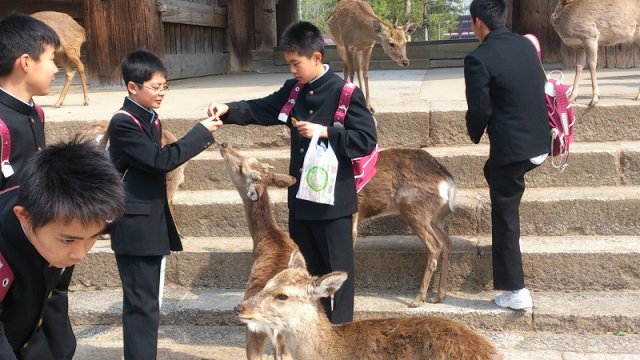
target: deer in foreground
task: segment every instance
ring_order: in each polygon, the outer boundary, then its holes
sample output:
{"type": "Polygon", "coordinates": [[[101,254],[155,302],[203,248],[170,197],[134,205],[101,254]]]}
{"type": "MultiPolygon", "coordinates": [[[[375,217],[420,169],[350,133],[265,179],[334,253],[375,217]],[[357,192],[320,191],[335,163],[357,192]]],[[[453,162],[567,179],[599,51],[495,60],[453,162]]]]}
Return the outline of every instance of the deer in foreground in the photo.
{"type": "Polygon", "coordinates": [[[365,89],[365,94],[368,108],[373,112],[370,101],[370,95],[368,83],[368,76],[371,53],[376,41],[380,42],[385,53],[402,67],[406,67],[410,64],[406,54],[406,48],[407,36],[416,30],[418,24],[410,23],[404,26],[392,26],[376,15],[367,1],[359,0],[339,0],[331,17],[329,26],[339,54],[343,61],[343,74],[345,80],[353,82],[355,72],[357,71],[360,87],[365,89]]]}
{"type": "Polygon", "coordinates": [[[332,325],[323,310],[317,307],[318,298],[330,296],[338,290],[348,275],[344,272],[333,272],[320,277],[311,276],[306,270],[306,264],[299,251],[294,251],[289,262],[289,267],[268,281],[264,288],[254,296],[243,301],[235,307],[235,311],[241,321],[250,327],[270,329],[282,336],[293,358],[309,360],[378,359],[422,359],[493,360],[504,359],[491,342],[465,324],[457,320],[435,317],[418,317],[375,319],[358,321],[339,325],[332,325]]]}
{"type": "MultiPolygon", "coordinates": [[[[279,188],[286,188],[294,184],[296,180],[292,176],[270,172],[270,166],[252,158],[245,158],[229,145],[223,143],[220,148],[228,172],[234,185],[242,198],[249,228],[253,241],[253,262],[245,292],[244,300],[249,299],[263,289],[268,280],[282,270],[287,268],[290,254],[299,248],[290,237],[278,226],[272,209],[267,190],[269,186],[275,186],[279,188]]],[[[288,354],[281,337],[272,329],[250,325],[246,333],[246,350],[247,358],[251,360],[261,359],[267,338],[271,340],[274,350],[274,359],[289,358],[288,354]]]]}
{"type": "MultiPolygon", "coordinates": [[[[592,87],[592,99],[589,106],[596,106],[600,96],[596,72],[598,45],[609,46],[621,43],[634,41],[640,45],[640,2],[636,0],[559,0],[551,17],[551,23],[562,40],[568,46],[576,49],[577,53],[576,72],[573,87],[573,91],[570,98],[573,102],[578,97],[578,87],[584,65],[586,60],[591,75],[592,87]]],[[[636,95],[635,100],[640,100],[640,89],[636,95]]]]}
{"type": "Polygon", "coordinates": [[[84,99],[83,105],[88,106],[88,90],[86,81],[85,68],[81,61],[80,54],[81,45],[86,41],[86,34],[84,28],[73,19],[72,17],[65,13],[50,11],[43,11],[32,14],[31,16],[43,22],[52,28],[56,33],[60,39],[61,47],[55,51],[55,63],[65,71],[66,80],[59,98],[54,106],[59,108],[63,103],[71,84],[72,80],[75,75],[74,66],[80,75],[84,99]]]}
{"type": "MultiPolygon", "coordinates": [[[[107,132],[108,122],[104,122],[102,123],[95,123],[77,131],[73,136],[74,141],[84,142],[95,141],[101,150],[105,150],[109,139],[107,132]]],[[[176,215],[173,209],[173,198],[180,185],[184,183],[185,178],[184,173],[187,162],[166,174],[166,187],[168,204],[172,215],[176,215]]],[[[170,144],[178,141],[174,134],[167,130],[163,129],[162,131],[161,140],[162,145],[170,144]]]]}
{"type": "Polygon", "coordinates": [[[418,307],[425,301],[432,276],[440,262],[441,267],[438,291],[429,300],[434,303],[440,302],[445,296],[451,246],[451,242],[441,223],[443,214],[454,209],[456,187],[452,176],[447,169],[427,152],[420,149],[411,149],[391,148],[379,152],[376,176],[358,193],[358,211],[353,217],[353,231],[354,247],[357,235],[358,220],[393,214],[399,214],[424,244],[426,248],[426,268],[420,288],[410,307],[418,307]]]}

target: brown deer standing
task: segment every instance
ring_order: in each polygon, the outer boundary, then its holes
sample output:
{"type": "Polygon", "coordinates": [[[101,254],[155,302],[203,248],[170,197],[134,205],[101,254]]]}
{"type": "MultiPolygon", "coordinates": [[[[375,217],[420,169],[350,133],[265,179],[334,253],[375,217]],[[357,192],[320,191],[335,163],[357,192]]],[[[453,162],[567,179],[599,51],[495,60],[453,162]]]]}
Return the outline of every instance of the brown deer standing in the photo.
{"type": "MultiPolygon", "coordinates": [[[[551,22],[560,37],[566,45],[576,49],[577,53],[576,71],[571,98],[572,102],[578,97],[578,88],[583,68],[586,60],[591,75],[592,87],[592,99],[589,106],[596,105],[600,97],[596,73],[598,45],[609,46],[621,43],[634,41],[640,45],[640,2],[636,0],[559,0],[551,17],[551,22]]],[[[640,100],[640,89],[635,99],[640,100]]]]}
{"type": "MultiPolygon", "coordinates": [[[[298,248],[291,238],[277,225],[267,190],[270,185],[285,189],[294,184],[296,180],[292,176],[270,172],[270,166],[262,163],[252,158],[245,158],[229,145],[222,143],[220,150],[225,162],[227,170],[234,185],[242,198],[249,228],[253,241],[253,261],[244,297],[245,301],[259,292],[265,285],[269,279],[287,267],[291,252],[298,248]]],[[[277,333],[263,327],[250,325],[246,333],[246,350],[247,358],[251,360],[261,359],[266,341],[268,336],[273,344],[275,359],[290,358],[281,337],[277,333]]]]}
{"type": "Polygon", "coordinates": [[[345,80],[354,82],[354,74],[357,70],[360,87],[365,89],[367,105],[373,112],[370,102],[370,95],[368,83],[368,76],[371,53],[376,41],[379,41],[386,54],[401,66],[405,67],[409,65],[409,60],[406,55],[406,48],[407,36],[415,31],[418,26],[412,22],[404,26],[392,26],[376,15],[367,1],[357,0],[339,0],[330,20],[330,29],[339,54],[344,62],[343,71],[345,80]]]}
{"type": "Polygon", "coordinates": [[[451,246],[451,241],[441,224],[443,214],[454,209],[456,187],[452,176],[447,169],[427,152],[420,149],[410,149],[392,148],[380,152],[377,164],[377,174],[363,189],[358,195],[358,213],[353,216],[354,246],[356,241],[358,220],[398,213],[426,246],[426,268],[418,294],[408,306],[417,308],[425,301],[433,273],[440,262],[441,268],[438,292],[429,299],[434,303],[440,302],[445,296],[451,246]]]}
{"type": "Polygon", "coordinates": [[[75,75],[74,66],[80,74],[84,100],[83,105],[87,106],[89,102],[88,97],[88,90],[86,81],[85,70],[80,58],[80,52],[82,44],[86,41],[86,34],[84,28],[75,21],[72,17],[67,14],[53,11],[43,11],[32,14],[33,17],[43,22],[52,28],[60,38],[61,46],[55,53],[55,63],[65,71],[66,80],[59,98],[54,107],[60,107],[63,103],[71,84],[72,80],[75,75]]]}
{"type": "Polygon", "coordinates": [[[252,327],[267,328],[282,335],[293,358],[309,360],[378,359],[420,359],[493,360],[504,359],[491,342],[463,323],[456,320],[436,317],[419,317],[376,319],[359,321],[338,325],[332,325],[324,312],[317,305],[318,298],[330,296],[337,291],[346,279],[347,274],[343,272],[335,272],[319,277],[310,276],[306,269],[305,261],[300,252],[296,251],[292,254],[289,267],[273,277],[259,293],[236,306],[235,311],[241,320],[252,327]]]}

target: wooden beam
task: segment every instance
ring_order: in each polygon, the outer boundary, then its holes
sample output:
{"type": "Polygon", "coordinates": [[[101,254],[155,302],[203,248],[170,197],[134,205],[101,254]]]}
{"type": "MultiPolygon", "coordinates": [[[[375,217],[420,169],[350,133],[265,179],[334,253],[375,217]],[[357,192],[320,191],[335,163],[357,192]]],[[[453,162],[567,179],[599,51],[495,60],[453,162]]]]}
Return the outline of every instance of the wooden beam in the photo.
{"type": "Polygon", "coordinates": [[[229,53],[225,54],[168,54],[164,56],[164,62],[168,71],[169,80],[212,75],[228,73],[229,67],[229,53]]]}
{"type": "Polygon", "coordinates": [[[188,2],[181,0],[162,0],[158,2],[161,13],[161,21],[167,23],[172,23],[221,28],[227,28],[227,17],[224,9],[205,4],[188,2]]]}

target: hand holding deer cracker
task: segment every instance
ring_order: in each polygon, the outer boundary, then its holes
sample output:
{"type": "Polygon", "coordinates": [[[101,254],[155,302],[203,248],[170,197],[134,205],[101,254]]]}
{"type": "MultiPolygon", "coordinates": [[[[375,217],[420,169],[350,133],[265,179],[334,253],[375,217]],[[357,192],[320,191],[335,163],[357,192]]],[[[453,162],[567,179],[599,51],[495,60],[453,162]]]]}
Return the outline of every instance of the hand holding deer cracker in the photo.
{"type": "MultiPolygon", "coordinates": [[[[311,122],[298,120],[292,117],[292,125],[299,131],[301,135],[307,138],[311,138],[313,136],[314,126],[316,124],[311,122]]],[[[322,126],[320,133],[320,138],[328,138],[328,132],[326,126],[322,126]]]]}
{"type": "Polygon", "coordinates": [[[229,109],[228,105],[224,104],[216,103],[215,102],[210,104],[207,110],[207,114],[209,117],[213,117],[217,120],[220,120],[220,117],[227,113],[229,109]]]}

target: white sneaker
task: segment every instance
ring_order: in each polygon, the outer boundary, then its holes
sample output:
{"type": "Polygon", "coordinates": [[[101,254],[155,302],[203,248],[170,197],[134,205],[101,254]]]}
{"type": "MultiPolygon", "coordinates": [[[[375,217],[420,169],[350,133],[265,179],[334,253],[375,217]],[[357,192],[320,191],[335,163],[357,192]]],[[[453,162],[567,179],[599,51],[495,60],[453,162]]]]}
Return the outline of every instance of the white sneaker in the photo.
{"type": "Polygon", "coordinates": [[[494,301],[498,306],[506,308],[510,308],[516,310],[523,310],[528,308],[532,308],[533,304],[532,298],[530,293],[528,289],[524,288],[519,290],[513,291],[505,291],[501,293],[496,296],[494,301]]]}

